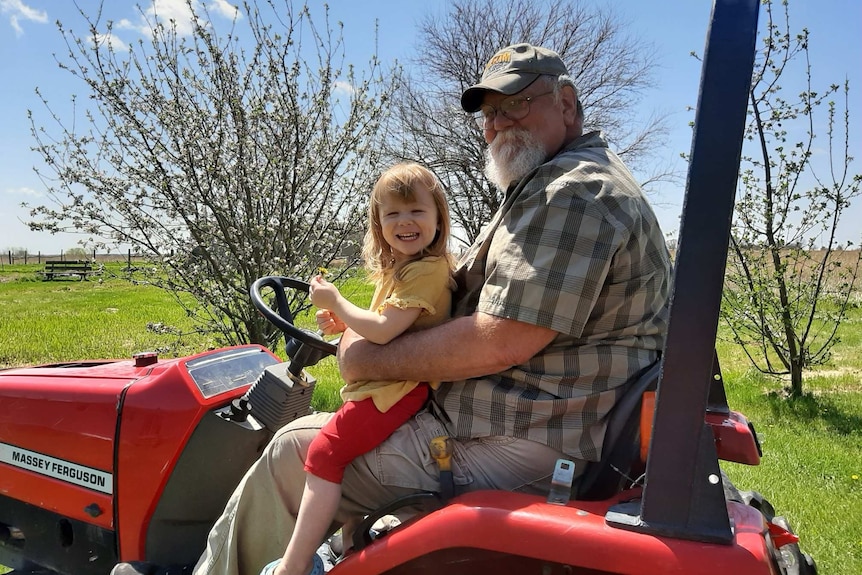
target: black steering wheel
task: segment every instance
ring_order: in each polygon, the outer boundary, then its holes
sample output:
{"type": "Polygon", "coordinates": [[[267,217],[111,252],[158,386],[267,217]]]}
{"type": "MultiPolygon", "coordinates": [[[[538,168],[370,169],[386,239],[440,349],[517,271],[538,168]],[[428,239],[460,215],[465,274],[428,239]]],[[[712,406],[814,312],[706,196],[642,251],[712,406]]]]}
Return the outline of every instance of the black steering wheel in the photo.
{"type": "Polygon", "coordinates": [[[288,369],[294,376],[299,376],[304,368],[315,364],[328,355],[335,355],[337,349],[335,344],[326,341],[317,333],[295,326],[293,322],[293,315],[288,306],[285,288],[309,292],[309,283],[293,278],[274,276],[266,276],[256,280],[250,288],[250,297],[253,304],[265,318],[282,331],[285,337],[285,350],[291,361],[288,369]],[[266,286],[274,291],[277,314],[263,298],[261,291],[266,286]]]}

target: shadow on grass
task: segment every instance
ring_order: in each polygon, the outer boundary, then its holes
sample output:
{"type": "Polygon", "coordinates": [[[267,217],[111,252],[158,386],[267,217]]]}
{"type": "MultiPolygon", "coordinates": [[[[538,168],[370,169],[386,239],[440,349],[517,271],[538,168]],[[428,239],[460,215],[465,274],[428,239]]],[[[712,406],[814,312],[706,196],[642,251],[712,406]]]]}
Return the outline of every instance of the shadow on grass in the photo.
{"type": "Polygon", "coordinates": [[[822,421],[829,430],[840,435],[848,435],[859,432],[862,427],[862,417],[856,414],[846,412],[844,406],[837,405],[833,397],[826,395],[815,395],[807,393],[799,397],[791,397],[782,392],[771,392],[766,395],[770,410],[776,418],[787,417],[803,422],[822,421]]]}

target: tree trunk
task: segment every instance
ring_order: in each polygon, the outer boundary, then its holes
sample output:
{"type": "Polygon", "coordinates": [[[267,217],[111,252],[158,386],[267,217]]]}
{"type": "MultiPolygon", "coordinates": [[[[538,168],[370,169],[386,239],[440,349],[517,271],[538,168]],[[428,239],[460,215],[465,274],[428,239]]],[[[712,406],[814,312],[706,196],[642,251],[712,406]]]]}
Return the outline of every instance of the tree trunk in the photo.
{"type": "Polygon", "coordinates": [[[802,363],[802,358],[798,356],[791,359],[791,382],[790,393],[791,397],[796,398],[801,397],[803,393],[802,380],[802,372],[803,368],[802,363]]]}

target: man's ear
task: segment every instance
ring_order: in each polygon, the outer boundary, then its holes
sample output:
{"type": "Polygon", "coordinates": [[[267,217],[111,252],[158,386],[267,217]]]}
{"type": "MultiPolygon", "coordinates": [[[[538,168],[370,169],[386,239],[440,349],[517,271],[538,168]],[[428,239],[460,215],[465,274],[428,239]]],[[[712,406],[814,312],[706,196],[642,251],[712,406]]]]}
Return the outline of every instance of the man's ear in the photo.
{"type": "Polygon", "coordinates": [[[578,111],[579,103],[577,95],[573,87],[567,85],[562,87],[560,94],[560,100],[566,125],[571,125],[578,121],[578,111]]]}

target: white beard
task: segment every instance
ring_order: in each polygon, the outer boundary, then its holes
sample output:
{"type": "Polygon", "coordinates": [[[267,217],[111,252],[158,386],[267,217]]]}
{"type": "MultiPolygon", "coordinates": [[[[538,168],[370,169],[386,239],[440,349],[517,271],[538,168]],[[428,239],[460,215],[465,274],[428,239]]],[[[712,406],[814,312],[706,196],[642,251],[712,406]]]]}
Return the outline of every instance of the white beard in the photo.
{"type": "Polygon", "coordinates": [[[545,162],[546,152],[543,147],[527,130],[519,129],[514,129],[498,133],[485,152],[486,163],[484,172],[489,181],[502,190],[506,190],[511,183],[521,179],[528,173],[545,162]]]}

